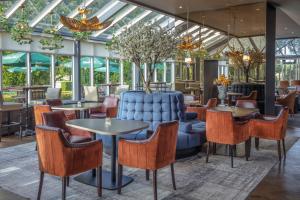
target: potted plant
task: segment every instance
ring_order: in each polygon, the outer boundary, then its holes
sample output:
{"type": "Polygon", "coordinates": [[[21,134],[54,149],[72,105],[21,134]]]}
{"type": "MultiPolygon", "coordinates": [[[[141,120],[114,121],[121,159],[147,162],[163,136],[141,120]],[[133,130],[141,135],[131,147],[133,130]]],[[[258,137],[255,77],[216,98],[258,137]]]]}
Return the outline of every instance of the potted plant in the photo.
{"type": "Polygon", "coordinates": [[[176,50],[176,38],[174,33],[169,31],[164,30],[160,27],[156,25],[145,24],[143,23],[139,23],[129,28],[124,30],[123,33],[118,36],[113,38],[112,42],[109,44],[109,48],[117,52],[122,58],[127,59],[131,62],[133,62],[138,69],[143,82],[144,89],[147,93],[151,93],[150,83],[152,80],[155,69],[155,65],[168,59],[173,57],[176,50]],[[147,77],[144,77],[144,73],[142,69],[142,65],[146,63],[148,64],[147,71],[147,77]]]}
{"type": "Polygon", "coordinates": [[[217,86],[218,92],[218,97],[221,101],[221,104],[219,105],[223,106],[225,105],[224,101],[226,97],[227,89],[228,85],[230,84],[230,80],[223,74],[219,76],[214,82],[214,84],[218,85],[217,86]]]}
{"type": "Polygon", "coordinates": [[[46,30],[42,31],[50,36],[49,38],[44,38],[39,41],[42,46],[41,48],[43,49],[54,50],[60,49],[64,47],[62,44],[63,40],[63,38],[59,33],[55,27],[50,27],[52,28],[44,29],[46,30]]]}

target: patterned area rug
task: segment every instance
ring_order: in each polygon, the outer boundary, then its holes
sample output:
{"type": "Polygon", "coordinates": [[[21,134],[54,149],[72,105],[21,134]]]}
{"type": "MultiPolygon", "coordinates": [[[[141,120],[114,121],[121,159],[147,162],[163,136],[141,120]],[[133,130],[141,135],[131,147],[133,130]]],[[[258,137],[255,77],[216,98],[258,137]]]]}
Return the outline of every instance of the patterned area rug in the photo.
{"type": "MultiPolygon", "coordinates": [[[[233,199],[238,200],[246,199],[249,194],[269,171],[278,161],[277,152],[277,143],[269,141],[262,140],[260,144],[260,150],[258,151],[252,148],[250,161],[245,161],[244,154],[244,145],[238,145],[238,156],[234,158],[234,168],[230,168],[230,157],[223,155],[211,155],[209,163],[205,163],[205,154],[201,153],[195,156],[179,160],[175,164],[175,171],[177,190],[173,191],[171,182],[170,169],[169,167],[162,169],[158,171],[158,198],[166,200],[194,200],[199,199],[204,200],[208,199],[213,200],[229,200],[233,199]]],[[[29,143],[12,147],[0,149],[0,186],[5,189],[27,198],[36,199],[39,180],[38,162],[35,147],[35,143],[29,143]]],[[[134,182],[122,189],[122,195],[118,195],[115,191],[103,190],[103,197],[98,199],[96,189],[71,179],[70,185],[67,189],[67,199],[71,200],[108,199],[116,200],[153,199],[152,182],[150,177],[149,183],[145,179],[145,171],[134,169],[124,168],[124,174],[134,178],[134,182]]],[[[52,200],[61,198],[61,178],[45,175],[42,197],[42,199],[52,200]]],[[[297,140],[297,137],[286,137],[286,144],[288,150],[297,140]]],[[[105,155],[104,162],[104,168],[109,168],[109,156],[105,155]]],[[[225,153],[223,148],[218,148],[218,153],[223,154],[225,153]]]]}

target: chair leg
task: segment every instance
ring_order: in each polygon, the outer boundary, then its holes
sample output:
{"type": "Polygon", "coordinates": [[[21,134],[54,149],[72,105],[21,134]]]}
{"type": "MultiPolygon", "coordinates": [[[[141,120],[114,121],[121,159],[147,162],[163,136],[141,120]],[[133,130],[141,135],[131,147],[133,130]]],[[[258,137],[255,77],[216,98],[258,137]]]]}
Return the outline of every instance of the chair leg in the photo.
{"type": "Polygon", "coordinates": [[[154,170],[153,173],[153,186],[154,200],[157,200],[157,170],[154,170]]]}
{"type": "Polygon", "coordinates": [[[40,174],[40,178],[39,187],[37,200],[40,200],[41,198],[42,189],[43,185],[44,176],[44,172],[41,171],[40,174]]]}
{"type": "Polygon", "coordinates": [[[175,178],[174,167],[174,163],[172,163],[171,166],[171,173],[172,179],[173,189],[176,190],[176,185],[175,178]]]}
{"type": "Polygon", "coordinates": [[[102,166],[99,166],[96,172],[97,179],[97,183],[98,187],[97,188],[98,196],[101,197],[102,195],[102,166]]]}
{"type": "Polygon", "coordinates": [[[213,155],[216,155],[216,143],[213,143],[213,155]]]}
{"type": "Polygon", "coordinates": [[[245,151],[246,161],[248,161],[250,156],[251,148],[251,138],[249,138],[249,139],[245,141],[245,151]]]}
{"type": "Polygon", "coordinates": [[[259,138],[257,137],[255,137],[255,147],[258,151],[259,149],[259,138]]]}
{"type": "Polygon", "coordinates": [[[149,177],[150,173],[149,175],[149,171],[150,170],[146,169],[146,181],[149,181],[149,177]]]}
{"type": "Polygon", "coordinates": [[[67,177],[62,177],[62,200],[65,200],[66,198],[66,187],[67,183],[66,185],[67,179],[66,181],[67,177]]]}
{"type": "Polygon", "coordinates": [[[121,194],[122,183],[122,179],[123,167],[122,165],[118,164],[118,194],[121,194]]]}
{"type": "Polygon", "coordinates": [[[209,158],[210,146],[210,142],[208,142],[207,146],[206,159],[206,163],[208,163],[209,158]]]}
{"type": "Polygon", "coordinates": [[[66,186],[69,187],[70,177],[68,177],[70,176],[66,177],[66,186]]]}
{"type": "Polygon", "coordinates": [[[278,151],[278,156],[280,162],[281,160],[281,147],[280,140],[277,141],[278,151]]]}
{"type": "Polygon", "coordinates": [[[231,166],[233,169],[233,145],[229,145],[229,148],[231,160],[231,166]]]}
{"type": "Polygon", "coordinates": [[[285,139],[282,139],[282,144],[283,150],[284,158],[286,158],[286,152],[285,143],[285,139]]]}

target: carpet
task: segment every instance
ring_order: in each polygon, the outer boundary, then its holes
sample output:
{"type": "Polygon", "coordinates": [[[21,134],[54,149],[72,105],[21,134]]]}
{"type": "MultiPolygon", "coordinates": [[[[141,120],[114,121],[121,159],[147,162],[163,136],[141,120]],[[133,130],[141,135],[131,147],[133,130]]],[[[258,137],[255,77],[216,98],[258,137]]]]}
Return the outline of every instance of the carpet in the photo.
{"type": "MultiPolygon", "coordinates": [[[[213,200],[241,200],[246,199],[249,194],[270,170],[278,161],[277,152],[277,143],[271,141],[261,140],[260,145],[260,150],[251,149],[251,158],[247,162],[244,157],[244,145],[237,145],[238,156],[234,158],[234,168],[230,168],[230,157],[222,155],[211,155],[209,163],[205,163],[205,153],[200,153],[195,156],[179,160],[175,164],[175,171],[177,190],[173,191],[171,182],[170,169],[169,167],[162,169],[158,171],[158,198],[166,200],[194,200],[199,199],[204,200],[208,199],[213,200]]],[[[35,142],[12,147],[0,149],[0,186],[5,189],[27,198],[36,199],[39,180],[38,162],[35,147],[35,142]]],[[[145,179],[145,173],[143,170],[131,169],[124,167],[124,174],[129,175],[134,178],[134,182],[122,189],[122,195],[118,195],[115,191],[103,190],[103,197],[98,199],[96,190],[97,189],[80,183],[71,178],[70,185],[67,189],[67,199],[76,200],[106,199],[109,200],[153,199],[152,182],[150,177],[149,183],[145,179]]],[[[56,200],[61,198],[61,178],[45,175],[43,190],[42,195],[42,199],[56,200]]],[[[288,136],[286,139],[287,150],[297,141],[297,137],[288,136]]],[[[104,168],[109,169],[110,160],[108,155],[104,155],[104,168]]],[[[224,149],[218,146],[218,153],[224,153],[224,149]]]]}

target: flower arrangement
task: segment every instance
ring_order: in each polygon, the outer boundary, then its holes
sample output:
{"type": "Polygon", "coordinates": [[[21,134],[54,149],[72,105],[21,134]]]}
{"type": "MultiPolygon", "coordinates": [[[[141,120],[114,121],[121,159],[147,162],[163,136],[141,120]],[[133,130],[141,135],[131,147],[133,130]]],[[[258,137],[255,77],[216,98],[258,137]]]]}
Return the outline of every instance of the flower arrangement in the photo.
{"type": "Polygon", "coordinates": [[[167,31],[156,25],[145,24],[140,22],[133,26],[129,28],[124,30],[123,33],[118,36],[113,38],[109,45],[109,49],[116,51],[119,55],[125,59],[127,59],[131,62],[135,63],[135,65],[138,69],[143,82],[144,88],[147,93],[151,93],[150,85],[155,69],[155,65],[168,59],[173,57],[176,52],[176,44],[177,46],[176,38],[174,32],[167,31]],[[148,77],[144,77],[142,66],[144,63],[148,63],[147,71],[148,77]]]}
{"type": "Polygon", "coordinates": [[[223,74],[221,75],[216,79],[215,78],[214,84],[219,85],[221,85],[227,87],[230,83],[231,82],[228,77],[227,77],[223,74]]]}

